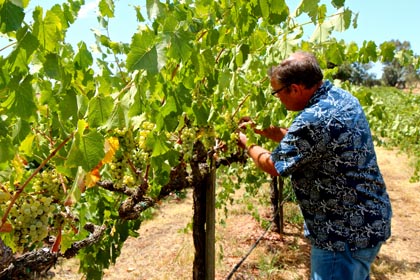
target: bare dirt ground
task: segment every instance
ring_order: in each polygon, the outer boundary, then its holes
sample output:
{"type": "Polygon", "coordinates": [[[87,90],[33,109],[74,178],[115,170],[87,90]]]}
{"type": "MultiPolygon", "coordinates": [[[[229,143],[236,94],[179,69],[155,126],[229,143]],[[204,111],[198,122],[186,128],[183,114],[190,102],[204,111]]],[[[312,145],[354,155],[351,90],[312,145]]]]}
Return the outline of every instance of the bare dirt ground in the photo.
{"type": "MultiPolygon", "coordinates": [[[[130,238],[125,244],[116,264],[104,272],[104,278],[109,280],[124,279],[152,280],[191,279],[194,251],[191,232],[188,228],[192,215],[192,201],[190,193],[184,200],[171,199],[156,210],[154,218],[143,223],[139,231],[139,238],[130,238]]],[[[386,181],[393,208],[392,237],[386,242],[373,266],[371,280],[409,280],[420,279],[420,213],[420,183],[408,183],[413,171],[406,156],[393,151],[377,148],[379,164],[386,181]]],[[[309,279],[309,245],[303,237],[301,224],[286,223],[284,236],[269,231],[231,279],[309,279]]],[[[234,266],[247,252],[264,231],[260,223],[251,216],[249,208],[240,198],[229,211],[225,225],[218,225],[216,231],[216,279],[225,279],[234,266]]],[[[56,266],[54,280],[69,279],[84,279],[77,271],[78,265],[76,259],[56,266]]],[[[260,208],[260,214],[266,219],[270,218],[268,209],[260,208]]],[[[296,211],[293,205],[286,205],[286,212],[296,211]]],[[[219,219],[224,216],[219,212],[219,219]]]]}

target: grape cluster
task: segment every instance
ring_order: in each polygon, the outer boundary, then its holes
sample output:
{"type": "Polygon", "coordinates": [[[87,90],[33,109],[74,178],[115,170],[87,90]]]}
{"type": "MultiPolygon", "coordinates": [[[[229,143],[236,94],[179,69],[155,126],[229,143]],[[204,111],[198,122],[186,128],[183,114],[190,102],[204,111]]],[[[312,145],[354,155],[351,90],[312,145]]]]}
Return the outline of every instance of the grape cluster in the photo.
{"type": "Polygon", "coordinates": [[[196,139],[196,134],[194,128],[193,128],[186,127],[182,129],[180,137],[181,143],[181,148],[184,155],[184,159],[185,161],[189,161],[192,157],[193,153],[193,146],[196,139]]]}
{"type": "Polygon", "coordinates": [[[66,194],[64,190],[63,184],[67,185],[68,181],[66,177],[62,176],[61,179],[55,169],[47,169],[40,173],[32,179],[33,183],[33,187],[32,187],[35,192],[43,194],[43,195],[51,198],[55,201],[62,201],[66,194]]]}
{"type": "Polygon", "coordinates": [[[117,136],[121,149],[126,152],[129,152],[135,149],[136,144],[135,143],[133,133],[131,129],[124,128],[122,129],[116,129],[115,132],[116,136],[117,136]]]}
{"type": "Polygon", "coordinates": [[[55,205],[52,198],[44,196],[40,197],[33,195],[28,195],[17,202],[12,206],[10,214],[10,219],[13,229],[13,241],[15,244],[18,251],[22,251],[26,248],[28,248],[33,244],[41,241],[48,236],[49,225],[49,221],[56,209],[55,205]]]}
{"type": "Polygon", "coordinates": [[[129,166],[128,157],[121,155],[113,158],[113,160],[109,165],[109,173],[111,177],[114,182],[114,187],[117,189],[121,189],[124,185],[128,187],[130,187],[134,186],[134,181],[135,181],[133,176],[131,173],[129,166]]]}
{"type": "Polygon", "coordinates": [[[138,135],[138,147],[143,150],[147,150],[147,148],[146,141],[149,134],[154,128],[155,126],[154,124],[150,122],[145,121],[141,124],[141,128],[138,135]]]}
{"type": "Polygon", "coordinates": [[[129,187],[133,187],[137,186],[141,183],[141,179],[136,172],[137,169],[143,169],[150,162],[150,154],[147,148],[147,137],[155,126],[152,122],[145,121],[141,124],[139,133],[135,136],[132,130],[127,128],[121,129],[115,131],[117,137],[120,145],[120,150],[114,157],[112,161],[109,165],[109,174],[114,182],[114,188],[120,189],[124,186],[129,187]]]}

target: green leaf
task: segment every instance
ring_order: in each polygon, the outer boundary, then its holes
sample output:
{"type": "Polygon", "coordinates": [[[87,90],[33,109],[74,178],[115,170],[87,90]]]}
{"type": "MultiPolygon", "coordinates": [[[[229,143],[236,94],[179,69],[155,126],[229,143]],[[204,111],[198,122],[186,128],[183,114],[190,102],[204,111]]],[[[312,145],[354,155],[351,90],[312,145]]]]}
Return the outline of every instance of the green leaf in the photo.
{"type": "Polygon", "coordinates": [[[50,10],[47,11],[45,18],[42,17],[43,9],[37,5],[33,14],[34,22],[33,29],[33,33],[37,38],[41,46],[46,50],[50,52],[54,52],[59,44],[63,39],[63,28],[61,20],[59,16],[50,10]]]}
{"type": "Polygon", "coordinates": [[[31,131],[31,127],[29,123],[20,119],[18,119],[11,129],[12,129],[12,133],[11,135],[14,143],[19,145],[26,137],[31,131]]]}
{"type": "Polygon", "coordinates": [[[271,11],[270,19],[270,23],[273,24],[279,24],[287,19],[289,15],[289,9],[285,1],[286,0],[273,0],[271,4],[270,13],[271,11]]]}
{"type": "Polygon", "coordinates": [[[303,13],[307,13],[313,23],[317,23],[318,8],[319,0],[302,0],[299,7],[297,9],[296,17],[303,13]]]}
{"type": "Polygon", "coordinates": [[[89,123],[90,127],[98,127],[103,125],[107,122],[111,115],[114,102],[114,100],[109,96],[106,97],[102,96],[96,96],[89,101],[88,118],[89,123]]]}
{"type": "Polygon", "coordinates": [[[333,6],[337,9],[343,7],[345,3],[345,0],[332,0],[331,2],[333,6]]]}
{"type": "Polygon", "coordinates": [[[13,159],[15,152],[13,148],[14,147],[12,142],[10,138],[6,137],[4,138],[0,138],[0,170],[5,170],[3,169],[9,168],[9,161],[11,161],[13,159]]]}
{"type": "Polygon", "coordinates": [[[158,0],[146,0],[146,7],[148,16],[150,20],[154,20],[155,19],[159,16],[163,17],[164,15],[164,8],[163,10],[164,5],[158,0]]]}
{"type": "Polygon", "coordinates": [[[21,28],[17,31],[16,36],[17,45],[7,58],[8,64],[10,65],[9,72],[16,72],[25,73],[29,72],[29,68],[31,56],[35,51],[38,46],[38,40],[34,37],[29,29],[29,26],[24,26],[26,27],[21,28]]]}
{"type": "Polygon", "coordinates": [[[375,42],[371,41],[364,41],[362,46],[359,51],[359,58],[362,63],[368,63],[371,61],[375,62],[376,60],[377,62],[377,57],[376,46],[375,42]]]}
{"type": "Polygon", "coordinates": [[[0,33],[7,33],[18,30],[20,27],[25,15],[23,8],[23,3],[19,1],[9,1],[5,0],[0,6],[0,33]]]}
{"type": "Polygon", "coordinates": [[[84,189],[83,183],[85,178],[86,172],[79,165],[76,175],[75,179],[71,188],[67,195],[66,199],[65,200],[68,206],[69,205],[73,205],[80,200],[82,193],[82,189],[84,189]]]}
{"type": "Polygon", "coordinates": [[[181,60],[186,61],[190,58],[192,50],[191,45],[191,41],[193,38],[191,34],[191,33],[180,30],[179,30],[175,32],[171,38],[171,46],[168,50],[168,55],[173,58],[177,59],[183,59],[181,60]]]}
{"type": "Polygon", "coordinates": [[[125,127],[128,126],[129,121],[128,114],[128,108],[119,102],[117,102],[113,108],[111,115],[108,119],[105,125],[107,129],[111,130],[115,128],[125,127]]]}
{"type": "Polygon", "coordinates": [[[33,90],[31,84],[32,80],[32,76],[27,76],[24,81],[18,84],[16,88],[12,91],[11,91],[7,100],[0,105],[8,109],[8,114],[12,114],[25,120],[29,121],[31,117],[35,114],[37,108],[33,99],[33,90]]]}
{"type": "Polygon", "coordinates": [[[196,101],[192,106],[192,110],[195,117],[195,125],[199,126],[203,126],[207,124],[207,121],[209,117],[210,113],[210,109],[206,104],[202,103],[203,104],[198,104],[196,101]]]}
{"type": "Polygon", "coordinates": [[[45,74],[50,78],[57,80],[61,80],[61,68],[59,64],[59,59],[57,55],[52,53],[48,54],[47,54],[45,58],[44,67],[45,74]]]}
{"type": "Polygon", "coordinates": [[[136,15],[137,21],[142,22],[146,21],[145,20],[141,12],[141,6],[134,6],[136,13],[136,15]]]}
{"type": "MultiPolygon", "coordinates": [[[[69,26],[69,22],[75,21],[72,19],[74,18],[68,18],[68,15],[65,10],[64,12],[59,4],[55,4],[50,10],[51,14],[53,14],[60,20],[61,24],[60,29],[58,32],[62,32],[64,34],[66,30],[67,30],[69,26]]],[[[64,37],[65,36],[61,37],[64,38],[64,37]]]]}
{"type": "Polygon", "coordinates": [[[67,121],[71,121],[74,124],[76,124],[78,120],[78,112],[79,114],[77,95],[73,89],[69,89],[65,91],[65,95],[62,98],[58,104],[60,119],[61,117],[61,123],[63,123],[67,121]]]}
{"type": "Polygon", "coordinates": [[[81,166],[85,171],[89,171],[93,169],[103,158],[105,154],[104,149],[104,138],[101,134],[94,130],[87,132],[80,136],[80,133],[76,134],[75,140],[70,150],[66,164],[67,167],[76,167],[81,166]]]}
{"type": "Polygon", "coordinates": [[[147,28],[136,34],[132,37],[132,42],[130,46],[130,51],[127,56],[127,67],[128,71],[140,70],[142,69],[147,71],[151,74],[157,74],[164,65],[164,58],[163,49],[159,47],[159,53],[156,43],[156,37],[154,33],[148,28],[147,28]]]}
{"type": "Polygon", "coordinates": [[[36,50],[39,44],[36,37],[33,35],[29,27],[30,26],[25,26],[18,31],[16,35],[17,42],[18,46],[18,48],[23,50],[26,52],[26,56],[29,58],[36,50]]]}
{"type": "Polygon", "coordinates": [[[79,50],[74,59],[75,64],[78,70],[79,69],[85,69],[91,66],[93,62],[93,58],[91,53],[88,50],[85,42],[81,41],[78,45],[79,50]]]}
{"type": "Polygon", "coordinates": [[[352,14],[351,10],[347,9],[346,9],[341,13],[337,14],[331,18],[331,22],[333,26],[334,30],[341,32],[342,32],[346,30],[350,27],[352,14]]]}
{"type": "Polygon", "coordinates": [[[152,148],[152,157],[157,157],[164,154],[169,151],[171,147],[170,147],[166,141],[166,137],[161,137],[164,135],[155,135],[154,133],[152,138],[150,134],[148,137],[147,142],[148,146],[151,146],[152,148]]]}
{"type": "Polygon", "coordinates": [[[385,42],[380,45],[380,49],[382,58],[381,61],[384,62],[390,62],[394,60],[396,48],[394,43],[390,42],[385,42]]]}
{"type": "Polygon", "coordinates": [[[113,0],[100,0],[99,5],[99,10],[100,14],[104,17],[106,16],[110,18],[113,18],[114,16],[114,11],[115,7],[114,2],[113,0]]]}
{"type": "Polygon", "coordinates": [[[334,63],[336,65],[341,65],[346,58],[345,55],[345,47],[343,44],[336,43],[329,45],[329,46],[326,51],[326,57],[327,61],[334,63]]]}
{"type": "Polygon", "coordinates": [[[29,2],[29,0],[8,0],[11,2],[15,5],[22,8],[26,8],[29,2]]]}
{"type": "Polygon", "coordinates": [[[322,24],[318,24],[316,27],[316,28],[309,41],[311,42],[318,43],[322,43],[327,41],[331,34],[333,30],[333,27],[330,21],[327,21],[322,24]]]}
{"type": "Polygon", "coordinates": [[[353,20],[353,24],[352,25],[354,29],[357,29],[358,25],[357,24],[359,13],[356,13],[354,16],[353,20]]]}
{"type": "Polygon", "coordinates": [[[182,112],[182,104],[177,104],[177,99],[172,95],[168,95],[166,98],[165,103],[159,112],[159,116],[156,117],[158,129],[164,129],[168,131],[172,131],[177,127],[178,123],[178,116],[183,113],[182,112]]]}
{"type": "Polygon", "coordinates": [[[268,19],[269,17],[270,11],[270,7],[268,1],[269,0],[259,0],[259,5],[261,12],[263,18],[268,19]]]}

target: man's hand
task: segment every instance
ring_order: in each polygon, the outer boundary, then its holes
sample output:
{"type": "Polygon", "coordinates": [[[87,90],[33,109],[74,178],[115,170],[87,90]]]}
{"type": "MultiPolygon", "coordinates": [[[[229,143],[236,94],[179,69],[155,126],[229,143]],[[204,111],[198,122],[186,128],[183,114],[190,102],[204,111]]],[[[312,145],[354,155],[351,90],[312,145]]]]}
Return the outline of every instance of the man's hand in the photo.
{"type": "Polygon", "coordinates": [[[246,116],[247,117],[242,117],[239,122],[239,129],[244,130],[249,126],[250,127],[254,129],[256,125],[250,117],[246,116]]]}
{"type": "Polygon", "coordinates": [[[243,117],[241,118],[239,124],[239,129],[244,130],[248,127],[252,128],[255,133],[270,139],[277,142],[280,142],[283,138],[287,132],[287,129],[274,126],[270,126],[264,129],[260,129],[256,128],[256,124],[255,123],[251,118],[247,116],[248,117],[243,117]]]}
{"type": "Polygon", "coordinates": [[[239,132],[238,142],[238,146],[243,149],[247,149],[247,137],[243,132],[239,132]]]}

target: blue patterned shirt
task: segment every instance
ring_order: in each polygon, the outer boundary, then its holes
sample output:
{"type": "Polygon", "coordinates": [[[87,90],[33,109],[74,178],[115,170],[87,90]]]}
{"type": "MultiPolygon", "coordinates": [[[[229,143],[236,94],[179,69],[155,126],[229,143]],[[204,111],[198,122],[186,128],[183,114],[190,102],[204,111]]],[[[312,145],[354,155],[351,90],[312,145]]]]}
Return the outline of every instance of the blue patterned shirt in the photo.
{"type": "Polygon", "coordinates": [[[291,176],[291,181],[305,221],[305,232],[312,244],[317,247],[333,251],[343,251],[346,243],[351,250],[372,247],[389,238],[391,231],[391,206],[384,181],[379,169],[369,126],[362,108],[357,99],[348,92],[333,86],[331,82],[325,81],[310,99],[308,105],[297,115],[284,138],[273,152],[271,156],[277,170],[281,176],[291,176]]]}

